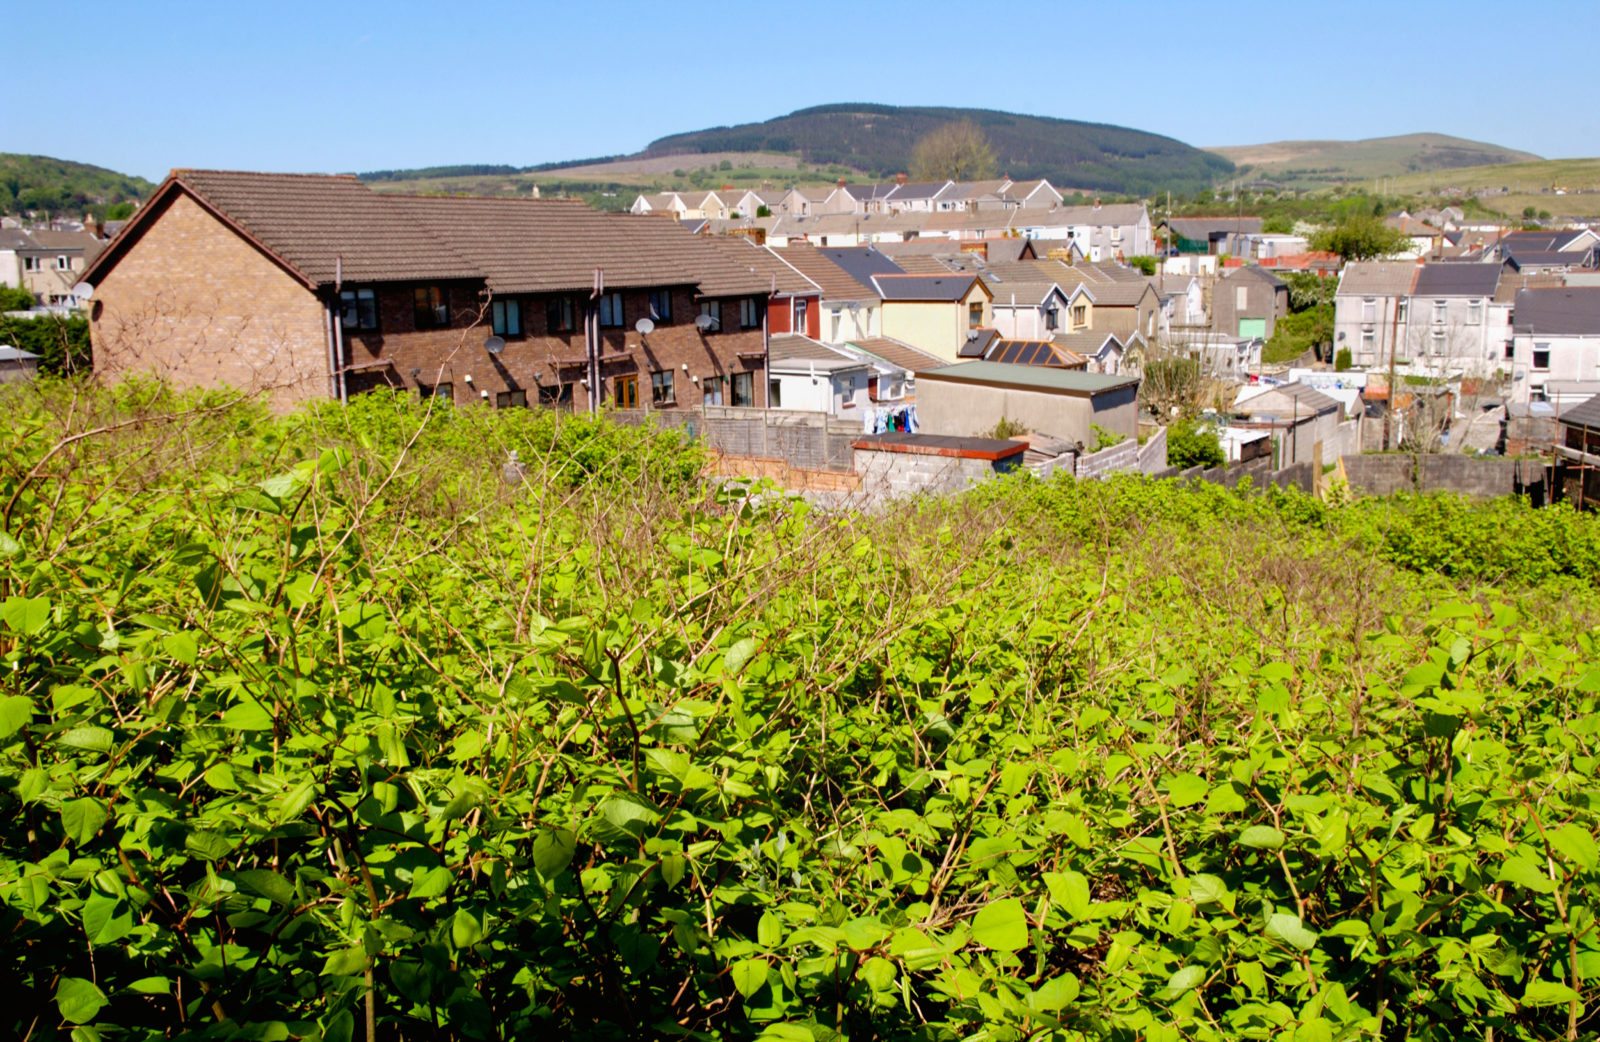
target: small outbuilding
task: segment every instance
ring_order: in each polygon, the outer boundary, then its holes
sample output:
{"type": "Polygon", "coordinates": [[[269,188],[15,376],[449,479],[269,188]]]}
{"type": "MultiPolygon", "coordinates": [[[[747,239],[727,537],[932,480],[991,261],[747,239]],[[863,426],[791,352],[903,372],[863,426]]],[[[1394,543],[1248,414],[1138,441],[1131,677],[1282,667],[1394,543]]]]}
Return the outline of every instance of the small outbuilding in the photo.
{"type": "Polygon", "coordinates": [[[1093,444],[1096,440],[1095,425],[1130,439],[1137,435],[1137,396],[1139,381],[1136,377],[986,361],[972,361],[917,373],[919,428],[926,433],[968,437],[984,435],[994,431],[1002,420],[1072,443],[1093,444]]]}
{"type": "Polygon", "coordinates": [[[0,345],[0,383],[32,381],[36,376],[40,356],[13,346],[0,345]]]}

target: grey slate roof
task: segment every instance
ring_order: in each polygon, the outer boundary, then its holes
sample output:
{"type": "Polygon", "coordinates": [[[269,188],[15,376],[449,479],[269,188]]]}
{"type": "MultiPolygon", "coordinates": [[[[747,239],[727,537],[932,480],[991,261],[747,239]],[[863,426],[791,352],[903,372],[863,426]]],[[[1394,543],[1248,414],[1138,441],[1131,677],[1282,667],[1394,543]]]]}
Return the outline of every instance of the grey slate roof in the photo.
{"type": "Polygon", "coordinates": [[[1235,234],[1257,234],[1262,233],[1262,218],[1220,217],[1172,218],[1165,222],[1169,228],[1183,238],[1192,241],[1206,241],[1214,236],[1218,237],[1235,234]]]}
{"type": "Polygon", "coordinates": [[[1439,296],[1494,297],[1501,274],[1501,266],[1493,264],[1463,263],[1428,263],[1419,270],[1412,293],[1418,297],[1439,296]]]}
{"type": "Polygon", "coordinates": [[[1403,296],[1411,294],[1420,265],[1410,262],[1360,261],[1350,263],[1345,266],[1338,285],[1337,295],[1349,296],[1403,296]]]}
{"type": "Polygon", "coordinates": [[[1513,325],[1515,333],[1553,335],[1583,335],[1600,337],[1600,287],[1526,288],[1516,295],[1513,325]]]}
{"type": "Polygon", "coordinates": [[[1567,411],[1561,416],[1561,423],[1566,424],[1600,430],[1600,395],[1596,395],[1567,411]]]}
{"type": "Polygon", "coordinates": [[[953,274],[947,275],[881,275],[874,278],[873,283],[877,288],[882,299],[888,301],[956,302],[964,298],[977,280],[976,276],[953,274]]]}
{"type": "Polygon", "coordinates": [[[871,287],[873,277],[880,274],[899,274],[904,272],[893,260],[881,252],[869,247],[825,247],[818,250],[821,255],[841,269],[853,279],[864,286],[871,287]]]}

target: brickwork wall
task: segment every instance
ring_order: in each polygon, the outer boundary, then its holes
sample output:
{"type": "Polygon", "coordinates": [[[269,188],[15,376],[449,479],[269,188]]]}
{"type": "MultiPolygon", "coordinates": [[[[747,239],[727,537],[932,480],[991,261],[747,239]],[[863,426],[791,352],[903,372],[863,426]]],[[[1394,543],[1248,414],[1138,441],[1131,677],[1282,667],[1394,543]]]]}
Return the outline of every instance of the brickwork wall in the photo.
{"type": "MultiPolygon", "coordinates": [[[[491,356],[483,345],[492,332],[491,314],[483,304],[476,283],[448,284],[452,323],[449,329],[417,330],[414,321],[414,285],[378,287],[380,329],[375,333],[347,334],[347,357],[364,375],[349,382],[353,392],[387,382],[410,390],[449,382],[456,403],[484,400],[493,405],[501,392],[524,391],[530,405],[538,404],[540,389],[547,389],[581,412],[589,408],[584,321],[587,294],[568,295],[574,328],[568,331],[549,325],[551,295],[508,297],[519,301],[523,334],[507,337],[502,353],[491,356]],[[387,370],[367,368],[385,357],[393,363],[387,370]]],[[[723,301],[721,329],[704,333],[693,323],[700,309],[688,287],[672,292],[672,321],[657,321],[656,330],[643,337],[634,325],[649,314],[649,297],[645,291],[624,291],[624,326],[601,329],[601,405],[616,406],[618,380],[632,376],[637,382],[637,406],[650,406],[652,372],[671,371],[674,402],[651,407],[665,412],[698,409],[710,379],[748,372],[757,406],[764,406],[767,389],[762,357],[740,359],[740,353],[759,355],[765,350],[761,328],[740,329],[738,300],[723,301]]],[[[724,403],[732,399],[731,381],[723,386],[724,403]]]]}
{"type": "Polygon", "coordinates": [[[95,371],[104,379],[116,380],[133,373],[162,377],[180,388],[226,386],[267,394],[275,407],[288,408],[302,401],[331,396],[326,310],[315,294],[188,197],[180,194],[127,255],[100,281],[89,311],[95,371]]]}

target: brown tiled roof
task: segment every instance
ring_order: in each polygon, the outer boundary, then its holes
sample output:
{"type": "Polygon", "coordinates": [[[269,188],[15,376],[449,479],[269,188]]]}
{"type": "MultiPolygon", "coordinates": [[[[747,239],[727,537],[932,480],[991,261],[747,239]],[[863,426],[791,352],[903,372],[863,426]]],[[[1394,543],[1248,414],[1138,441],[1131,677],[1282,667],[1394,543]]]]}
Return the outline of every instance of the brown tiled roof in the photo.
{"type": "Polygon", "coordinates": [[[178,169],[170,176],[313,284],[332,284],[339,269],[346,281],[392,281],[427,278],[470,278],[479,274],[476,266],[426,227],[408,217],[390,198],[376,194],[353,176],[269,174],[178,169]]]}
{"type": "Polygon", "coordinates": [[[713,236],[698,240],[706,256],[695,262],[700,275],[700,291],[702,296],[712,297],[764,292],[807,295],[821,292],[815,283],[785,262],[772,251],[743,237],[723,237],[713,236]]]}
{"type": "Polygon", "coordinates": [[[823,301],[871,301],[879,299],[876,291],[853,278],[814,246],[808,243],[793,243],[777,252],[780,258],[798,270],[821,289],[823,301]]]}
{"type": "MultiPolygon", "coordinates": [[[[341,277],[346,283],[481,278],[498,293],[578,291],[592,288],[599,268],[607,285],[616,288],[679,285],[698,285],[704,295],[760,294],[769,290],[774,276],[802,282],[788,267],[757,256],[758,248],[746,243],[698,238],[674,222],[646,215],[602,213],[575,201],[494,198],[422,197],[375,193],[352,176],[272,174],[176,170],[155,196],[186,190],[312,286],[330,284],[341,277]],[[737,255],[730,247],[751,251],[737,255]]],[[[142,222],[136,217],[127,232],[136,233],[142,222]]],[[[123,235],[110,252],[121,250],[123,235]]]]}
{"type": "Polygon", "coordinates": [[[891,364],[912,372],[922,369],[936,368],[949,363],[945,360],[892,338],[878,337],[849,341],[848,344],[891,364]]]}

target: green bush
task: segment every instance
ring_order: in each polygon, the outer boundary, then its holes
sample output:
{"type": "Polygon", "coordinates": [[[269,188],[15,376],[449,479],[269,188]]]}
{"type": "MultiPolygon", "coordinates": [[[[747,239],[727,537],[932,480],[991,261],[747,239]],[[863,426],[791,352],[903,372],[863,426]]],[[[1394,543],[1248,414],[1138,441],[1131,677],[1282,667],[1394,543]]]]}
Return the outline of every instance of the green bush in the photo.
{"type": "Polygon", "coordinates": [[[1167,428],[1167,456],[1169,465],[1181,469],[1199,466],[1209,469],[1225,465],[1227,459],[1214,426],[1190,419],[1177,422],[1167,428]]]}
{"type": "Polygon", "coordinates": [[[700,454],[665,432],[512,410],[440,409],[395,396],[271,417],[255,404],[134,383],[109,390],[49,380],[0,390],[0,657],[0,1026],[31,1039],[1010,1038],[1549,1038],[1567,1035],[1599,998],[1600,952],[1587,898],[1599,886],[1595,518],[1429,497],[1331,507],[1298,492],[1239,493],[1202,483],[1002,479],[958,496],[826,516],[756,486],[700,484],[700,454]],[[500,473],[513,448],[528,469],[519,483],[500,473]]]}
{"type": "Polygon", "coordinates": [[[1334,366],[1335,370],[1339,372],[1347,371],[1352,368],[1353,361],[1350,349],[1341,347],[1337,351],[1335,355],[1334,366]]]}

